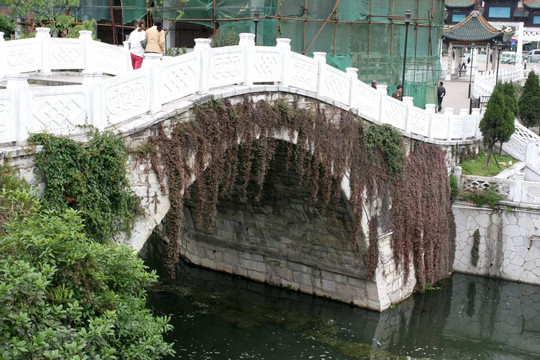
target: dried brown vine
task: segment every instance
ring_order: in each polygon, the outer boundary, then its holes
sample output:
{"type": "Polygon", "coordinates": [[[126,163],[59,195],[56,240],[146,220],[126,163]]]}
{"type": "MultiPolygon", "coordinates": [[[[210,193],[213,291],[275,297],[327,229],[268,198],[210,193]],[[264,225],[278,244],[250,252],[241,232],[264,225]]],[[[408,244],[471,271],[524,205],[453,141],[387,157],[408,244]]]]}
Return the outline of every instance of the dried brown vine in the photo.
{"type": "Polygon", "coordinates": [[[196,193],[197,207],[194,218],[197,228],[207,231],[212,228],[219,198],[228,195],[236,184],[243,190],[244,196],[250,179],[258,185],[260,194],[276,148],[276,139],[289,138],[287,160],[292,162],[305,185],[311,186],[311,201],[324,207],[337,205],[342,194],[341,186],[344,176],[348,176],[351,188],[350,202],[355,216],[354,238],[361,232],[362,215],[368,215],[369,246],[368,275],[374,275],[378,261],[378,217],[382,211],[388,213],[388,202],[383,201],[382,209],[374,205],[376,198],[392,198],[393,236],[393,247],[396,263],[401,265],[408,276],[409,260],[413,259],[421,291],[426,281],[434,283],[449,272],[451,241],[448,217],[450,195],[443,152],[438,147],[419,144],[413,146],[406,162],[400,135],[389,126],[367,126],[349,112],[338,110],[326,111],[320,107],[308,110],[299,109],[296,103],[278,102],[272,105],[264,101],[254,103],[247,97],[233,106],[228,100],[213,101],[197,108],[195,120],[188,122],[179,122],[168,132],[160,126],[159,134],[150,140],[153,145],[150,154],[151,162],[163,186],[168,189],[171,206],[168,231],[169,247],[167,263],[171,276],[179,255],[179,241],[184,200],[190,196],[189,187],[197,179],[196,193]]]}

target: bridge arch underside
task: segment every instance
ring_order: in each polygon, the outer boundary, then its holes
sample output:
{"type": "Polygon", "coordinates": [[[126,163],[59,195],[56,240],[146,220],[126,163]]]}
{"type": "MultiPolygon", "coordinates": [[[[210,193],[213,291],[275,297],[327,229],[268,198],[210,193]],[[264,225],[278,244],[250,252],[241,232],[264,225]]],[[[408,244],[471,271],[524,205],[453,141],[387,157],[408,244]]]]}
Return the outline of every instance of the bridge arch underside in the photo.
{"type": "MultiPolygon", "coordinates": [[[[287,130],[277,130],[274,139],[277,145],[266,175],[260,202],[255,201],[259,186],[254,183],[257,176],[253,173],[245,197],[239,180],[230,196],[218,200],[215,219],[211,227],[202,230],[195,225],[198,181],[194,177],[189,188],[190,201],[184,201],[180,235],[176,238],[169,237],[176,217],[171,211],[172,201],[154,187],[149,190],[161,199],[156,204],[160,210],[147,214],[145,227],[151,231],[142,239],[133,238],[132,242],[149,265],[158,269],[168,264],[171,254],[178,252],[179,256],[188,262],[208,268],[250,278],[254,280],[318,295],[380,311],[384,310],[410,296],[416,283],[412,261],[409,267],[409,276],[405,277],[402,265],[396,265],[391,243],[389,194],[381,194],[362,205],[363,213],[360,225],[361,231],[354,235],[354,216],[349,199],[351,195],[347,175],[341,183],[341,195],[337,208],[331,204],[326,208],[312,202],[310,178],[302,180],[296,169],[294,160],[288,160],[288,148],[292,145],[287,130]],[[368,240],[371,226],[375,226],[375,239],[368,240]],[[375,244],[375,255],[371,254],[370,241],[375,244]],[[179,243],[179,249],[169,249],[179,243]]],[[[332,122],[339,121],[340,108],[319,102],[315,99],[296,95],[274,94],[256,94],[248,99],[244,96],[229,99],[233,103],[256,102],[262,100],[270,102],[285,101],[301,109],[315,109],[323,107],[325,116],[332,122]]],[[[193,121],[194,113],[188,112],[163,120],[164,134],[175,133],[175,123],[193,121]]],[[[133,143],[160,133],[156,125],[141,132],[130,135],[133,143]]],[[[212,165],[208,165],[206,172],[212,170],[212,165]]],[[[141,186],[140,194],[147,191],[141,186]]],[[[146,183],[139,178],[138,184],[146,183]]],[[[239,168],[243,162],[239,157],[239,168]]]]}
{"type": "MultiPolygon", "coordinates": [[[[256,183],[256,175],[252,173],[245,197],[240,174],[231,194],[217,202],[215,221],[211,226],[198,227],[195,220],[198,202],[198,180],[189,187],[189,200],[184,203],[181,237],[176,240],[180,245],[180,257],[189,263],[275,285],[330,298],[364,307],[381,310],[380,287],[376,279],[367,279],[368,245],[364,232],[354,236],[354,217],[348,200],[343,193],[336,206],[323,207],[321,197],[315,204],[311,200],[311,188],[308,183],[312,179],[302,180],[293,162],[287,160],[288,142],[277,140],[278,144],[263,185],[258,202],[259,187],[256,183]]],[[[168,216],[165,217],[140,252],[147,260],[154,259],[154,267],[165,255],[167,238],[168,216]]],[[[387,227],[388,217],[381,214],[378,227],[387,227]]]]}

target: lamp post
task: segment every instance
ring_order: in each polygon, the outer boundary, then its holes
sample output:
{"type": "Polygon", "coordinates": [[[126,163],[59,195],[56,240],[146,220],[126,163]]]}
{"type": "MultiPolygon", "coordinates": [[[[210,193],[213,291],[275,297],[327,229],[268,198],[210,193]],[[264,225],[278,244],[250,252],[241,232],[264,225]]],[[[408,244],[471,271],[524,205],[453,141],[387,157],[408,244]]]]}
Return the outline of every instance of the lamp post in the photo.
{"type": "Polygon", "coordinates": [[[495,45],[495,46],[497,50],[497,63],[496,74],[496,78],[495,85],[497,85],[498,79],[499,66],[500,56],[500,50],[502,49],[503,43],[499,41],[497,41],[495,45]]]}
{"type": "Polygon", "coordinates": [[[411,21],[411,11],[409,8],[405,13],[405,18],[404,22],[406,27],[405,35],[404,56],[403,62],[402,83],[402,88],[403,94],[404,96],[405,88],[405,78],[406,64],[407,48],[408,32],[408,28],[411,21]]]}
{"type": "Polygon", "coordinates": [[[260,14],[258,10],[255,10],[253,16],[254,16],[253,20],[255,25],[255,37],[254,39],[256,45],[257,43],[257,28],[259,20],[259,18],[260,14]]]}
{"type": "Polygon", "coordinates": [[[471,45],[471,57],[470,76],[468,92],[468,96],[471,100],[471,93],[472,75],[473,71],[474,53],[474,48],[475,44],[473,42],[471,45]]]}

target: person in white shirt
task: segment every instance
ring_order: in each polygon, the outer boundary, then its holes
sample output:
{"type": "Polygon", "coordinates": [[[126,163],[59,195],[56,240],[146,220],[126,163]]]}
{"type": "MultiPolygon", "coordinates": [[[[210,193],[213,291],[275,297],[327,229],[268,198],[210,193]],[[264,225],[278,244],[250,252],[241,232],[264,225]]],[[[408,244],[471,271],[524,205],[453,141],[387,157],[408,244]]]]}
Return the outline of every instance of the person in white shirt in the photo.
{"type": "Polygon", "coordinates": [[[146,41],[146,36],[144,28],[145,24],[144,20],[140,19],[137,22],[137,28],[131,32],[128,41],[132,63],[133,70],[138,69],[141,67],[144,56],[145,51],[140,41],[146,41]]]}

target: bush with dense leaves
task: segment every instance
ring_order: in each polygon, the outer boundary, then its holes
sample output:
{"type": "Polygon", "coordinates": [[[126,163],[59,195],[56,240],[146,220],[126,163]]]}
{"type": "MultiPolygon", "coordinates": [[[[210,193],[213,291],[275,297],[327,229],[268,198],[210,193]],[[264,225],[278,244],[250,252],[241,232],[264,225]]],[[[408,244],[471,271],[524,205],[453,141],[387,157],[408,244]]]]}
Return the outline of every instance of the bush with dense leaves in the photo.
{"type": "Polygon", "coordinates": [[[2,232],[0,240],[0,359],[158,359],[173,352],[170,345],[165,342],[162,335],[171,328],[166,317],[155,317],[145,308],[146,286],[156,281],[156,274],[147,272],[147,268],[130,248],[115,243],[101,244],[90,240],[84,232],[84,224],[76,210],[69,209],[57,214],[41,209],[39,203],[30,193],[27,186],[23,186],[10,172],[2,168],[1,180],[0,209],[2,232]]]}

